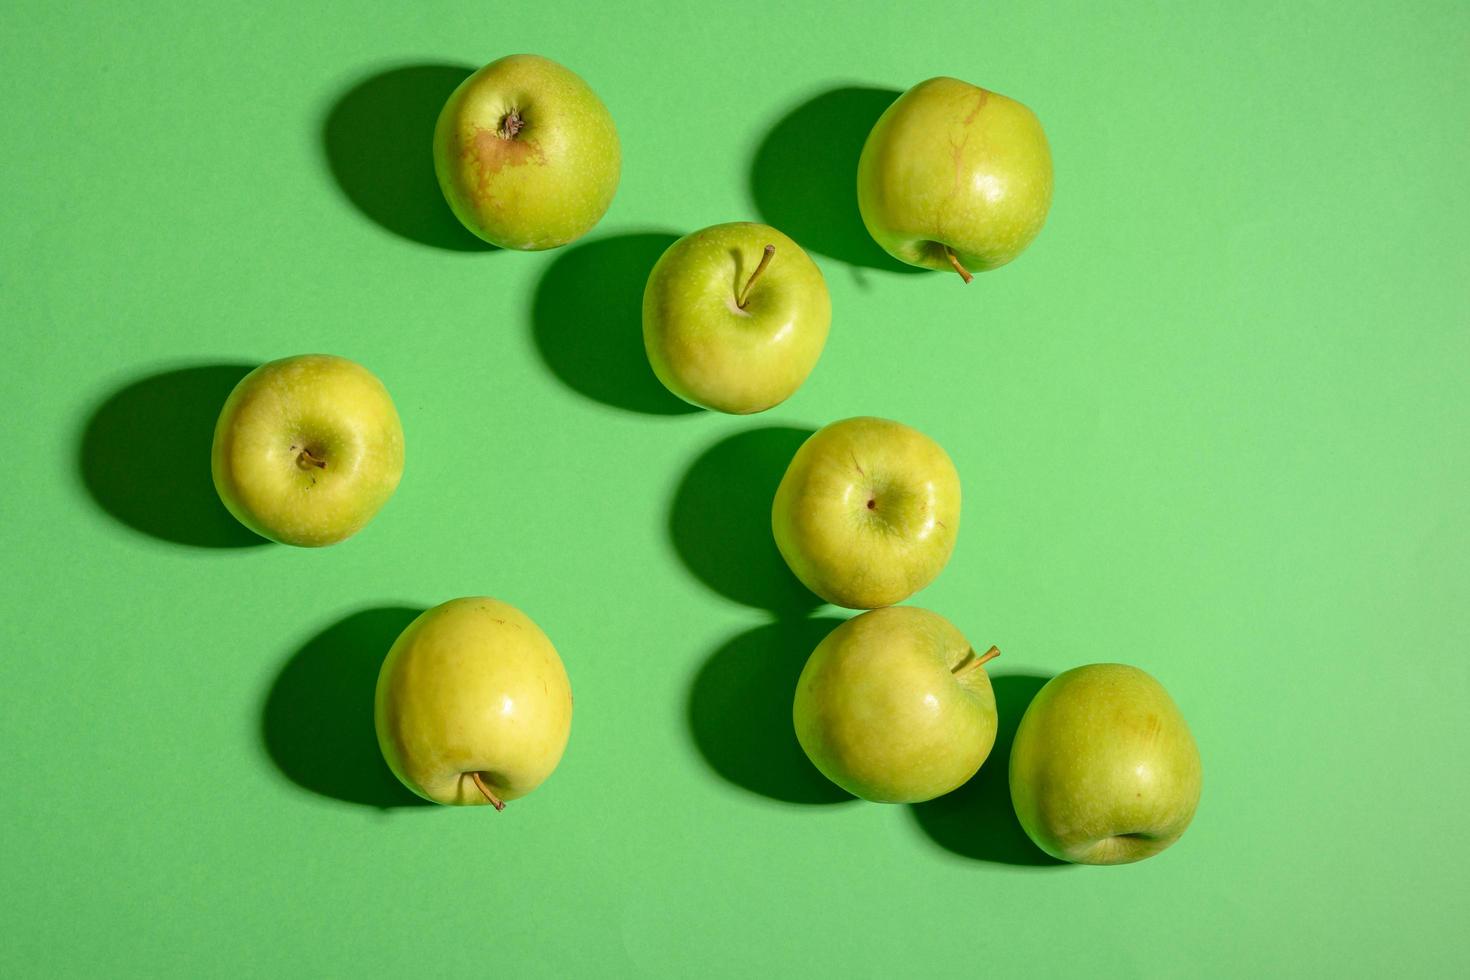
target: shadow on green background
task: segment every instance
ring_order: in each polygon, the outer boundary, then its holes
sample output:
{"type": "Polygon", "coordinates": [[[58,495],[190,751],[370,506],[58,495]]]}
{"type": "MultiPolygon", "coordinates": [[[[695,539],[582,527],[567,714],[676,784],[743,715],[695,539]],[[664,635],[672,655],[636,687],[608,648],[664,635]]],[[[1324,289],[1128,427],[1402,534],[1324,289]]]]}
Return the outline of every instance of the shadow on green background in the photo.
{"type": "Polygon", "coordinates": [[[1031,701],[1050,677],[1032,674],[1001,674],[992,676],[998,715],[997,739],[992,752],[976,776],[958,790],[934,800],[912,806],[912,812],[920,828],[940,846],[956,854],[976,860],[1028,866],[1069,866],[1040,850],[1030,840],[1016,818],[1009,793],[1008,762],[1017,727],[1031,701]]]}
{"type": "Polygon", "coordinates": [[[214,488],[209,463],[215,421],[234,386],[255,366],[242,364],[213,364],[180,368],[143,376],[107,396],[90,414],[79,440],[77,464],[81,480],[93,500],[115,519],[136,530],[165,541],[200,547],[250,547],[270,543],[242,526],[223,506],[214,488]]]}
{"type": "Polygon", "coordinates": [[[873,241],[862,222],[856,195],[856,168],[863,144],[878,117],[901,93],[896,90],[868,87],[846,86],[827,90],[795,106],[770,129],[755,150],[750,169],[750,191],[761,219],[796,240],[802,247],[858,267],[898,272],[924,271],[894,260],[873,241]]]}
{"type": "Polygon", "coordinates": [[[377,744],[373,718],[376,682],[383,659],[398,636],[424,609],[405,606],[386,606],[360,610],[335,623],[311,639],[286,661],[269,690],[261,712],[261,733],[268,755],[282,774],[301,787],[332,799],[379,808],[430,805],[399,783],[383,759],[377,744]]]}
{"type": "Polygon", "coordinates": [[[711,768],[725,779],[752,792],[785,802],[815,804],[850,801],[855,798],[826,779],[808,760],[797,741],[792,720],[792,703],[799,675],[810,653],[843,619],[828,617],[770,623],[741,633],[720,646],[703,664],[690,687],[687,718],[693,741],[711,768]]]}
{"type": "Polygon", "coordinates": [[[535,292],[532,313],[534,343],[544,363],[563,384],[591,399],[630,411],[661,415],[677,415],[701,411],[663,388],[648,363],[642,338],[642,295],[648,275],[663,252],[677,239],[669,232],[641,232],[602,237],[560,249],[545,270],[535,292]]]}
{"type": "Polygon", "coordinates": [[[692,463],[678,485],[670,507],[669,532],[674,548],[686,568],[711,589],[742,604],[771,611],[781,617],[803,616],[823,603],[790,572],[776,547],[771,530],[771,506],[778,485],[797,448],[815,431],[811,428],[772,426],[744,430],[715,442],[692,463]]]}
{"type": "Polygon", "coordinates": [[[353,85],[332,106],[323,122],[321,138],[329,170],[343,193],[359,211],[390,232],[425,245],[453,251],[495,251],[495,247],[473,235],[453,216],[438,187],[432,159],[433,132],[440,111],[452,91],[475,70],[469,67],[446,64],[416,64],[374,72],[353,85]]]}

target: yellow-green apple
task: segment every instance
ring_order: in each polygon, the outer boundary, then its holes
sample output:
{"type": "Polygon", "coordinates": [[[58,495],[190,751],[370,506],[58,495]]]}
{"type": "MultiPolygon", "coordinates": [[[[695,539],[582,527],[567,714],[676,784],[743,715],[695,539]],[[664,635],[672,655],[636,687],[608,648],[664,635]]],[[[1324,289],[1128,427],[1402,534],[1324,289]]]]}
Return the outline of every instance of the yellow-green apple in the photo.
{"type": "Polygon", "coordinates": [[[1140,861],[1167,848],[1181,837],[1195,813],[1201,790],[1201,762],[1197,746],[1180,711],[1160,683],[1139,668],[1118,664],[1096,664],[1068,670],[1049,681],[1031,702],[1017,730],[1011,753],[1009,777],[1012,800],[1020,823],[1037,846],[1054,857],[1075,863],[1111,865],[1140,861]]]}
{"type": "Polygon", "coordinates": [[[282,543],[301,546],[325,546],[341,541],[363,528],[395,492],[404,468],[404,440],[400,420],[388,392],[378,378],[361,365],[339,356],[312,354],[272,361],[255,369],[239,382],[227,399],[216,423],[212,449],[212,475],[220,500],[241,523],[257,533],[282,543]]]}
{"type": "Polygon", "coordinates": [[[1052,163],[1045,134],[1035,114],[1024,105],[1002,95],[953,78],[939,77],[920,83],[903,94],[878,118],[859,157],[857,186],[859,209],[868,231],[880,246],[905,264],[934,269],[953,269],[968,283],[972,273],[993,269],[1012,261],[1036,237],[1046,218],[1052,198],[1052,163]]]}
{"type": "Polygon", "coordinates": [[[472,233],[500,247],[523,250],[541,250],[561,246],[582,236],[598,222],[611,203],[619,181],[621,160],[619,139],[610,113],[592,89],[576,74],[556,62],[534,55],[511,55],[484,66],[462,82],[445,103],[435,127],[433,156],[440,189],[453,212],[472,233]]]}
{"type": "Polygon", "coordinates": [[[829,295],[820,270],[794,241],[770,226],[746,221],[713,226],[683,237],[670,246],[654,266],[643,294],[643,333],[648,359],[657,377],[675,395],[693,404],[736,415],[763,411],[789,398],[808,376],[823,350],[832,316],[829,295]]]}
{"type": "Polygon", "coordinates": [[[993,748],[997,731],[997,709],[991,684],[983,665],[999,653],[995,647],[978,654],[956,627],[936,613],[913,607],[891,607],[862,613],[833,630],[814,650],[799,679],[792,712],[798,740],[813,764],[834,783],[858,797],[877,802],[911,803],[929,800],[958,788],[976,773],[993,748]]]}
{"type": "Polygon", "coordinates": [[[869,609],[898,603],[930,583],[948,562],[959,527],[961,500],[960,480],[951,459],[935,441],[909,426],[882,418],[858,417],[829,424],[808,438],[795,454],[777,490],[772,507],[772,528],[778,548],[795,575],[821,598],[843,607],[869,609]]]}
{"type": "Polygon", "coordinates": [[[450,601],[425,611],[406,628],[391,648],[380,670],[375,698],[375,722],[379,745],[390,768],[410,790],[429,800],[445,804],[502,806],[535,790],[557,768],[569,736],[573,705],[570,683],[558,653],[539,626],[517,608],[492,598],[470,597],[450,601]]]}

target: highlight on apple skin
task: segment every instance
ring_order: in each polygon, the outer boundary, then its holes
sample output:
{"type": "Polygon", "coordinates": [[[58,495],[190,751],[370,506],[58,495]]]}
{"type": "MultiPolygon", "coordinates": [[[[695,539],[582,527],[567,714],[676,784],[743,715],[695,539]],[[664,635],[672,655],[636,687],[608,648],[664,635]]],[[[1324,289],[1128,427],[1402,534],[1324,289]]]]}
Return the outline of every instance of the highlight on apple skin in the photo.
{"type": "Polygon", "coordinates": [[[468,230],[486,241],[505,249],[540,250],[558,247],[579,238],[596,225],[611,204],[619,182],[621,166],[620,141],[610,112],[586,82],[569,69],[544,57],[526,54],[508,56],[487,64],[463,81],[447,100],[437,121],[433,141],[433,158],[438,183],[449,207],[468,230]]]}
{"type": "Polygon", "coordinates": [[[797,738],[811,762],[834,783],[858,797],[875,802],[914,803],[935,798],[961,786],[977,772],[992,750],[997,735],[997,710],[993,689],[984,664],[1000,653],[993,647],[979,654],[956,627],[937,613],[913,607],[891,607],[863,613],[835,628],[812,653],[800,676],[792,708],[797,738]]]}
{"type": "Polygon", "coordinates": [[[733,414],[749,414],[769,409],[790,397],[808,377],[824,349],[831,321],[831,304],[825,281],[818,267],[794,240],[766,224],[734,222],[701,229],[674,242],[654,266],[644,290],[642,321],[645,350],[654,373],[673,394],[694,405],[733,414]]]}
{"type": "Polygon", "coordinates": [[[215,427],[211,456],[212,479],[221,501],[239,521],[254,532],[284,544],[317,548],[339,542],[360,531],[395,493],[404,469],[404,439],[400,419],[385,386],[370,371],[349,359],[313,353],[274,361],[257,367],[238,383],[224,404],[215,427]]]}
{"type": "Polygon", "coordinates": [[[376,689],[374,717],[379,746],[388,765],[405,786],[426,800],[451,805],[493,805],[497,810],[539,787],[557,767],[569,738],[573,704],[570,682],[557,650],[537,624],[513,605],[488,597],[466,597],[447,602],[421,613],[398,637],[381,666],[376,689]]]}
{"type": "Polygon", "coordinates": [[[958,534],[961,508],[960,478],[951,459],[934,440],[905,424],[874,417],[857,417],[829,424],[808,438],[796,452],[776,492],[772,507],[772,529],[778,549],[797,578],[824,600],[847,608],[870,609],[899,603],[931,583],[949,561],[958,534]]]}
{"type": "Polygon", "coordinates": [[[968,284],[973,273],[995,269],[1013,260],[1034,240],[1046,220],[1053,194],[1052,162],[1046,136],[1034,112],[1017,101],[954,78],[940,77],[920,83],[903,94],[883,113],[868,136],[858,161],[857,192],[861,218],[874,240],[893,257],[909,265],[955,272],[968,284]]]}
{"type": "Polygon", "coordinates": [[[1201,757],[1187,723],[1163,686],[1145,671],[1124,664],[1106,663],[1074,668],[1054,677],[1038,692],[1021,719],[1012,748],[1009,777],[1012,800],[1020,824],[1039,848],[1056,858],[1075,863],[1108,865],[1130,863],[1156,855],[1176,842],[1189,826],[1199,803],[1202,781],[1201,757]]]}

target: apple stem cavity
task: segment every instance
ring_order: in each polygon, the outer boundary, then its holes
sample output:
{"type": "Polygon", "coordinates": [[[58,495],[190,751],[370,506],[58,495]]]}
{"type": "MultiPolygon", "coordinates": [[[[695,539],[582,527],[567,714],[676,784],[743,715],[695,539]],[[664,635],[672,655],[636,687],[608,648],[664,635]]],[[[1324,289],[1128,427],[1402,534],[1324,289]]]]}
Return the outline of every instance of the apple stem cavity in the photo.
{"type": "Polygon", "coordinates": [[[752,287],[770,263],[775,251],[775,244],[769,244],[764,247],[762,258],[746,283],[737,300],[737,305],[741,310],[745,308],[750,291],[752,287]]]}
{"type": "Polygon", "coordinates": [[[497,812],[504,810],[506,804],[487,786],[480,772],[476,771],[469,774],[473,782],[489,803],[495,808],[497,812]]]}
{"type": "Polygon", "coordinates": [[[297,459],[298,465],[304,469],[310,467],[325,469],[327,465],[326,461],[315,456],[307,449],[303,448],[297,459]]]}
{"type": "Polygon", "coordinates": [[[983,665],[999,656],[1000,652],[997,646],[991,646],[985,653],[977,657],[972,655],[974,650],[951,671],[954,676],[959,677],[983,665]]]}
{"type": "Polygon", "coordinates": [[[956,254],[947,244],[944,248],[944,252],[948,260],[951,265],[961,277],[964,283],[967,284],[971,282],[973,278],[971,274],[960,261],[956,254]]]}

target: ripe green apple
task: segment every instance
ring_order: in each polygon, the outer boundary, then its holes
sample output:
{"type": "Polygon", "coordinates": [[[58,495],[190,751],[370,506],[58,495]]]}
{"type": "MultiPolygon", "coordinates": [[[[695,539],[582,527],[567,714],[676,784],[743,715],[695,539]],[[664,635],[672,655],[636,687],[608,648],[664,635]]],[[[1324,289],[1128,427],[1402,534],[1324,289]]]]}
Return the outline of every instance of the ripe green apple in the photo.
{"type": "Polygon", "coordinates": [[[428,800],[446,804],[504,806],[505,802],[525,796],[550,776],[560,760],[569,737],[573,702],[568,676],[552,643],[531,619],[513,606],[491,598],[469,597],[450,601],[421,613],[400,635],[382,664],[376,688],[375,722],[379,745],[390,768],[409,789],[428,800]]]}
{"type": "Polygon", "coordinates": [[[228,397],[216,423],[212,449],[212,479],[222,502],[242,524],[259,534],[285,544],[315,547],[340,542],[363,528],[395,492],[404,468],[404,439],[399,417],[386,389],[374,374],[353,361],[331,355],[303,355],[265,363],[243,378],[228,397]]]}
{"type": "Polygon", "coordinates": [[[801,385],[816,364],[827,338],[831,315],[830,298],[820,269],[794,241],[770,226],[746,221],[711,226],[680,239],[668,248],[650,273],[643,299],[643,330],[646,353],[657,378],[675,395],[693,404],[733,414],[761,412],[787,399],[801,385]]]}
{"type": "Polygon", "coordinates": [[[948,562],[959,527],[961,501],[960,480],[951,459],[936,442],[911,427],[881,418],[859,417],[832,423],[812,435],[796,452],[777,490],[772,507],[772,528],[778,548],[795,575],[822,599],[844,607],[869,609],[898,603],[929,584],[948,562]]]}
{"type": "Polygon", "coordinates": [[[934,269],[954,269],[968,284],[972,272],[994,269],[1014,259],[1038,235],[1050,207],[1053,184],[1051,156],[1041,124],[1029,108],[1009,98],[953,78],[939,77],[920,83],[903,94],[882,114],[870,133],[859,158],[857,183],[859,210],[870,234],[881,247],[906,264],[934,269]]]}
{"type": "Polygon", "coordinates": [[[513,55],[494,61],[469,76],[451,95],[439,115],[434,136],[433,157],[439,185],[452,211],[471,232],[503,249],[540,250],[561,246],[582,236],[600,220],[612,201],[619,180],[621,160],[619,139],[610,113],[590,87],[575,73],[551,60],[533,55],[513,55]]]}
{"type": "Polygon", "coordinates": [[[1187,724],[1167,692],[1152,676],[1137,668],[1119,664],[1096,664],[1068,670],[1049,681],[1031,702],[1017,730],[1011,754],[1009,780],[1013,804],[1020,823],[1037,846],[1054,857],[1076,863],[1109,865],[1135,862],[1159,853],[1179,839],[1194,816],[1201,792],[1201,758],[1187,724]]]}
{"type": "Polygon", "coordinates": [[[814,650],[799,679],[792,712],[798,740],[815,766],[833,782],[854,795],[875,802],[913,803],[928,800],[956,789],[976,773],[993,748],[997,731],[997,709],[991,684],[983,665],[1000,651],[977,654],[960,631],[941,615],[915,607],[891,607],[862,613],[833,630],[814,650]]]}

